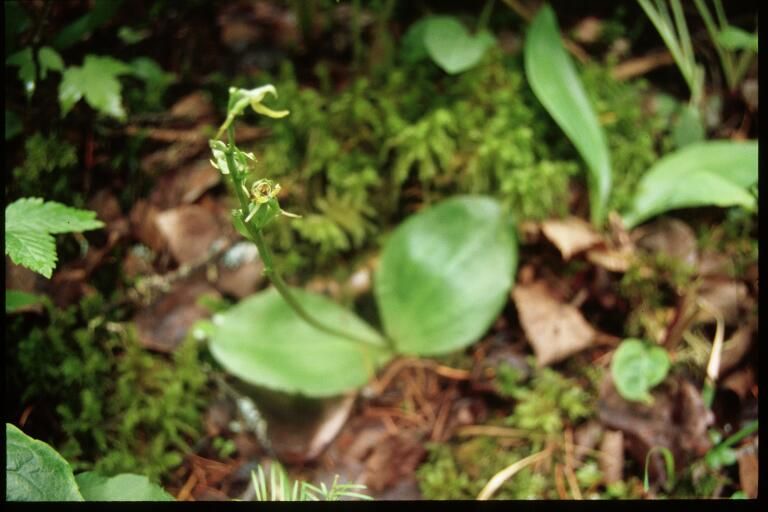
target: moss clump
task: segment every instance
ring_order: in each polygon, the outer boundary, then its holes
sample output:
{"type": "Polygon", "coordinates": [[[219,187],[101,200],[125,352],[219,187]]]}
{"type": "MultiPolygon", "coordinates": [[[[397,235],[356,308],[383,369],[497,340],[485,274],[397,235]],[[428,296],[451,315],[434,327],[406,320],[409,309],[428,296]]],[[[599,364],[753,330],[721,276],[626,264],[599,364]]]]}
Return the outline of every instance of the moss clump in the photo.
{"type": "MultiPolygon", "coordinates": [[[[304,217],[293,222],[277,224],[266,236],[283,254],[287,271],[323,269],[347,252],[374,246],[382,233],[399,222],[411,203],[430,203],[449,195],[465,193],[491,194],[501,200],[519,222],[567,215],[571,201],[570,183],[574,178],[583,179],[585,167],[573,146],[537,100],[526,81],[521,56],[505,56],[495,49],[476,67],[458,76],[445,77],[436,67],[403,63],[382,76],[358,78],[341,91],[335,92],[326,84],[322,91],[300,87],[289,63],[276,75],[262,78],[275,84],[281,95],[274,108],[289,108],[292,114],[279,123],[270,123],[271,136],[255,144],[259,173],[282,182],[284,207],[304,217]]],[[[621,83],[612,79],[607,67],[594,64],[581,69],[582,77],[605,126],[615,170],[612,208],[626,206],[639,176],[658,158],[654,148],[661,134],[641,105],[647,89],[644,83],[621,83]]]]}
{"type": "Polygon", "coordinates": [[[78,162],[76,148],[72,145],[54,135],[47,135],[37,132],[25,140],[25,160],[20,166],[13,169],[13,180],[12,184],[14,196],[42,196],[49,200],[63,201],[67,204],[79,207],[83,206],[83,196],[72,194],[71,172],[78,162]]]}
{"type": "MultiPolygon", "coordinates": [[[[156,481],[181,462],[185,451],[190,450],[187,441],[196,437],[200,429],[206,377],[199,367],[197,346],[190,342],[181,347],[170,357],[149,352],[140,346],[133,333],[122,324],[109,322],[102,314],[104,303],[101,295],[95,294],[84,299],[80,305],[61,310],[48,305],[48,326],[28,328],[21,317],[14,320],[11,339],[19,340],[14,350],[16,361],[11,365],[19,370],[13,379],[22,391],[22,405],[33,404],[55,415],[60,430],[48,439],[73,466],[76,471],[95,470],[106,475],[128,472],[143,474],[156,481]]],[[[45,414],[38,409],[34,415],[45,414]]]]}

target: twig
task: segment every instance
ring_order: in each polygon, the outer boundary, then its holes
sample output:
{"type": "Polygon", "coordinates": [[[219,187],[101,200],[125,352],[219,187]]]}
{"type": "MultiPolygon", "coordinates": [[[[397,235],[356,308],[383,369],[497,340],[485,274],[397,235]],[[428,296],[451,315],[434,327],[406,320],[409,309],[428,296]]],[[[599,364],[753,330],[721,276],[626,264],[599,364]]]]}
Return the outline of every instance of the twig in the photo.
{"type": "Polygon", "coordinates": [[[659,67],[671,65],[675,62],[673,56],[667,51],[661,51],[652,53],[644,56],[627,60],[613,67],[611,74],[613,78],[619,81],[627,80],[647,73],[659,67]]]}
{"type": "Polygon", "coordinates": [[[503,469],[492,477],[478,495],[477,500],[482,501],[488,500],[507,480],[526,467],[542,460],[551,454],[551,446],[542,451],[520,460],[503,469]]]}
{"type": "Polygon", "coordinates": [[[468,425],[458,430],[458,435],[463,436],[478,436],[501,437],[526,437],[531,433],[525,430],[489,425],[468,425]]]}

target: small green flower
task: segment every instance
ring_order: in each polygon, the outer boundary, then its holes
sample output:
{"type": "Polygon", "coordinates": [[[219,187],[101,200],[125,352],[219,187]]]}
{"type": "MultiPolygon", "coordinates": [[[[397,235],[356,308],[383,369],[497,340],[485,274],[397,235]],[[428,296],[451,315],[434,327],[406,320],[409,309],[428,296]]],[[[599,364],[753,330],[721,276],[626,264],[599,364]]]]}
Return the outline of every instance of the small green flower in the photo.
{"type": "Polygon", "coordinates": [[[268,84],[263,86],[252,89],[244,89],[231,87],[229,90],[228,116],[218,131],[216,138],[220,138],[223,133],[231,124],[237,116],[242,114],[249,105],[257,113],[274,118],[281,118],[290,114],[288,110],[275,111],[263,105],[262,102],[268,92],[277,98],[277,91],[273,85],[268,84]]]}
{"type": "MultiPolygon", "coordinates": [[[[227,146],[224,142],[216,140],[211,140],[209,144],[215,159],[209,160],[213,167],[221,171],[223,175],[228,175],[230,172],[226,156],[227,146]]],[[[248,165],[247,160],[256,161],[254,154],[249,152],[245,152],[235,148],[234,151],[234,159],[241,169],[246,169],[248,165]]]]}
{"type": "Polygon", "coordinates": [[[245,224],[253,220],[257,229],[261,229],[278,216],[281,215],[293,218],[299,218],[301,216],[284,211],[280,208],[277,196],[281,189],[280,185],[268,179],[260,179],[252,185],[250,191],[243,184],[243,188],[248,195],[251,201],[248,214],[244,220],[245,224]]]}

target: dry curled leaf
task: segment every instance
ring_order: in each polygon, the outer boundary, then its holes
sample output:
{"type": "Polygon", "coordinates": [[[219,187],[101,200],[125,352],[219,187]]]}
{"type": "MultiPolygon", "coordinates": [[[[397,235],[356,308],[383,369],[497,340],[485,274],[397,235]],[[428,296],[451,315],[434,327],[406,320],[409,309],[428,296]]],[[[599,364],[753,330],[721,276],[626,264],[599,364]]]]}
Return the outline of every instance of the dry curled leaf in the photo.
{"type": "Polygon", "coordinates": [[[596,245],[602,241],[602,237],[595,231],[591,224],[578,217],[569,217],[564,219],[552,219],[542,222],[541,227],[543,233],[558,249],[561,253],[564,260],[569,260],[573,255],[584,251],[596,245]]]}
{"type": "Polygon", "coordinates": [[[558,362],[590,346],[595,338],[595,331],[586,321],[579,310],[570,304],[560,302],[551,295],[545,283],[539,281],[529,285],[517,285],[513,291],[513,297],[524,332],[534,351],[539,366],[544,366],[558,362]]]}

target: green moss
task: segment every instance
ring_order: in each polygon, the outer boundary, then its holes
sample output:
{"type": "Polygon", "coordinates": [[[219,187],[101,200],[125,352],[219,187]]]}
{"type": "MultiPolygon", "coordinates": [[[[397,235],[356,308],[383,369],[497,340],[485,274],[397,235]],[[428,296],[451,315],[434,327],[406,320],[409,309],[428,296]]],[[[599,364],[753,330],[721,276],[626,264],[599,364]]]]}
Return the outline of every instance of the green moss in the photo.
{"type": "Polygon", "coordinates": [[[34,134],[25,140],[25,160],[20,166],[13,169],[13,179],[14,195],[44,197],[48,200],[62,201],[71,206],[83,207],[83,197],[72,193],[72,177],[70,173],[78,162],[76,148],[72,145],[54,135],[47,136],[39,132],[34,134]]]}
{"type": "Polygon", "coordinates": [[[150,352],[141,347],[132,331],[123,324],[112,323],[103,316],[104,302],[100,295],[94,294],[64,311],[48,306],[48,325],[29,328],[19,319],[12,328],[12,339],[18,339],[13,366],[18,365],[17,385],[23,390],[22,403],[50,409],[56,417],[60,431],[47,441],[52,443],[77,471],[95,470],[107,475],[128,472],[143,474],[156,482],[182,461],[183,453],[189,450],[188,441],[198,436],[205,397],[206,376],[198,366],[198,347],[192,342],[184,344],[171,357],[150,352]]]}
{"type": "Polygon", "coordinates": [[[620,293],[629,301],[630,313],[626,326],[628,336],[650,339],[656,339],[656,333],[666,319],[657,317],[664,312],[661,308],[673,305],[682,291],[690,284],[694,274],[694,269],[686,263],[662,253],[650,253],[638,252],[632,263],[625,273],[620,283],[620,293]]]}
{"type": "MultiPolygon", "coordinates": [[[[290,109],[292,114],[279,123],[268,122],[272,135],[256,143],[253,148],[259,160],[255,172],[280,182],[285,194],[280,200],[286,209],[302,215],[303,219],[275,224],[266,234],[288,272],[327,270],[341,255],[375,247],[381,235],[401,221],[404,204],[419,202],[431,203],[449,195],[465,193],[490,194],[502,200],[518,222],[567,215],[571,199],[570,181],[584,179],[585,167],[575,149],[534,96],[526,81],[520,56],[508,57],[495,49],[478,66],[457,76],[446,77],[431,67],[407,64],[375,78],[360,77],[338,92],[299,87],[293,70],[287,62],[276,76],[263,76],[260,80],[274,82],[281,95],[273,107],[290,109]]],[[[617,209],[627,204],[638,178],[657,157],[655,150],[661,128],[641,107],[648,87],[642,82],[623,83],[613,80],[606,66],[591,65],[581,69],[583,81],[604,122],[615,168],[615,188],[611,206],[617,209]]]]}

